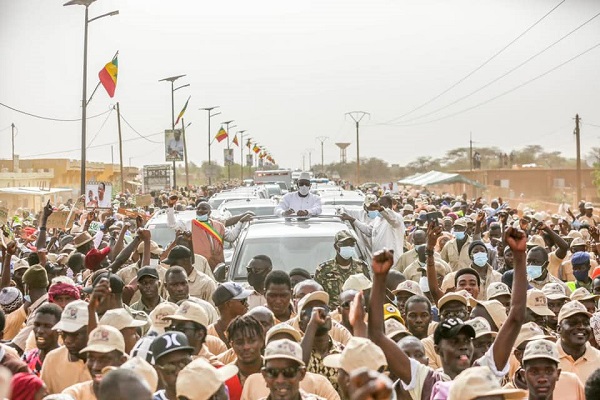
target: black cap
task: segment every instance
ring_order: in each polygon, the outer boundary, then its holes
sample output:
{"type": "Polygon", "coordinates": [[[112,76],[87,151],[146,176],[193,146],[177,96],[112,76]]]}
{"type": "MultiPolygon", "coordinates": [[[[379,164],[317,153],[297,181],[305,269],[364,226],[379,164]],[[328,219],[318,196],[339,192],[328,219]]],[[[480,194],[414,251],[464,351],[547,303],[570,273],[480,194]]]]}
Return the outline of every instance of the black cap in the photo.
{"type": "Polygon", "coordinates": [[[194,348],[190,346],[187,338],[184,333],[173,331],[168,331],[156,338],[151,345],[151,350],[155,361],[161,357],[176,351],[180,351],[182,350],[187,351],[191,354],[194,350],[194,348]]]}
{"type": "Polygon", "coordinates": [[[146,276],[150,276],[157,279],[160,279],[158,272],[156,268],[151,266],[145,266],[140,269],[137,273],[137,277],[138,281],[143,277],[146,276]]]}
{"type": "Polygon", "coordinates": [[[182,245],[178,245],[174,247],[173,248],[169,253],[168,257],[162,262],[168,265],[172,265],[176,263],[176,261],[181,259],[190,258],[192,255],[191,251],[186,247],[182,245]]]}
{"type": "Polygon", "coordinates": [[[105,278],[109,278],[111,292],[115,294],[121,294],[125,285],[122,279],[117,275],[113,273],[109,273],[108,271],[102,270],[93,277],[91,288],[90,285],[82,290],[86,293],[91,293],[94,287],[99,283],[101,279],[105,278]]]}
{"type": "Polygon", "coordinates": [[[461,319],[457,318],[451,318],[439,323],[434,332],[434,342],[437,346],[442,339],[450,339],[456,337],[459,333],[463,331],[467,334],[474,339],[476,334],[474,328],[470,325],[464,323],[461,319]]]}

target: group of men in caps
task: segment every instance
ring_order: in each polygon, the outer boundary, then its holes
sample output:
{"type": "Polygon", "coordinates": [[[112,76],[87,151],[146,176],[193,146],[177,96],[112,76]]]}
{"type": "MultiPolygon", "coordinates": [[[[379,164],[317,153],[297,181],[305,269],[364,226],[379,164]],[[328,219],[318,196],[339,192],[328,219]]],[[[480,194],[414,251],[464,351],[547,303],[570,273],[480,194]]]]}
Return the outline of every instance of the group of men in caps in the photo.
{"type": "MultiPolygon", "coordinates": [[[[84,215],[70,232],[47,232],[46,223],[53,210],[49,205],[42,211],[37,229],[2,244],[2,275],[0,281],[0,326],[4,339],[0,346],[0,399],[81,399],[235,400],[494,399],[600,399],[600,315],[597,311],[600,286],[598,221],[591,204],[582,203],[579,215],[511,208],[500,199],[486,203],[481,199],[403,192],[397,194],[367,195],[362,210],[341,210],[341,219],[348,221],[348,227],[334,235],[331,258],[283,272],[266,255],[256,254],[247,266],[248,285],[215,280],[213,271],[223,260],[223,241],[234,241],[251,212],[230,221],[213,220],[209,203],[197,202],[197,218],[186,225],[177,220],[178,195],[166,198],[166,212],[177,237],[165,250],[153,242],[149,229],[131,230],[128,223],[116,223],[112,216],[84,215]],[[94,219],[102,224],[96,233],[89,229],[94,219]]],[[[317,198],[304,188],[288,196],[277,212],[283,216],[309,217],[321,213],[317,198]]]]}

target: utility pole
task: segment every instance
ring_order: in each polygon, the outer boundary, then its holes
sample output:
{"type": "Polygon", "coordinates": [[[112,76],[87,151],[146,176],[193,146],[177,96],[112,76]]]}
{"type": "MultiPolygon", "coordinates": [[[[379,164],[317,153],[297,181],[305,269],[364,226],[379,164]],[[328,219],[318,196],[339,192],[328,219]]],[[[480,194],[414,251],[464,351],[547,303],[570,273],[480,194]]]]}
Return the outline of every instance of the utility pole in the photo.
{"type": "Polygon", "coordinates": [[[575,129],[574,133],[576,137],[576,153],[577,159],[576,164],[577,172],[576,176],[577,186],[577,202],[582,200],[582,195],[581,188],[582,190],[581,179],[581,170],[580,137],[580,118],[578,114],[576,114],[575,119],[575,129]]]}
{"type": "Polygon", "coordinates": [[[322,167],[321,170],[322,174],[325,174],[324,161],[324,142],[329,138],[325,136],[320,136],[316,138],[316,139],[320,141],[321,145],[321,163],[322,167]]]}
{"type": "Polygon", "coordinates": [[[212,175],[211,152],[211,145],[212,141],[211,132],[211,118],[220,114],[222,114],[220,112],[213,114],[211,114],[212,110],[216,108],[219,108],[221,106],[214,106],[212,107],[200,108],[200,110],[208,111],[208,167],[208,175],[209,185],[213,184],[212,183],[212,175]]]}
{"type": "Polygon", "coordinates": [[[247,136],[243,134],[248,130],[242,130],[237,132],[240,133],[240,139],[239,143],[240,151],[240,160],[241,178],[242,183],[244,179],[244,170],[243,149],[245,145],[244,142],[244,137],[247,136]]]}
{"type": "Polygon", "coordinates": [[[469,144],[470,142],[469,153],[470,167],[470,171],[473,171],[473,145],[472,136],[472,132],[470,132],[470,137],[469,144]]]}
{"type": "Polygon", "coordinates": [[[12,158],[13,172],[16,172],[15,157],[15,124],[13,123],[11,123],[11,127],[12,147],[12,158]]]}
{"type": "MultiPolygon", "coordinates": [[[[226,125],[227,139],[227,149],[229,152],[230,147],[229,128],[230,123],[231,123],[235,120],[230,120],[222,123],[222,124],[226,125]]],[[[230,169],[230,162],[227,162],[227,178],[229,182],[231,180],[230,169]]]]}
{"type": "MultiPolygon", "coordinates": [[[[186,188],[189,188],[189,171],[187,151],[186,136],[186,135],[185,131],[186,127],[184,123],[184,118],[181,118],[181,122],[183,139],[184,152],[185,164],[186,185],[186,188]]],[[[191,125],[191,123],[187,125],[191,125]]]]}
{"type": "Polygon", "coordinates": [[[359,134],[359,128],[361,120],[367,115],[370,117],[370,113],[362,111],[353,111],[345,114],[348,115],[354,120],[356,128],[356,145],[357,149],[356,172],[356,180],[355,185],[357,188],[360,184],[360,157],[359,134]]]}
{"type": "Polygon", "coordinates": [[[116,105],[117,110],[118,122],[118,128],[119,144],[120,176],[121,192],[124,192],[124,183],[123,162],[123,149],[122,142],[121,125],[120,106],[118,101],[116,105]]]}
{"type": "Polygon", "coordinates": [[[302,170],[305,171],[305,158],[306,154],[304,152],[302,155],[302,170]]]}

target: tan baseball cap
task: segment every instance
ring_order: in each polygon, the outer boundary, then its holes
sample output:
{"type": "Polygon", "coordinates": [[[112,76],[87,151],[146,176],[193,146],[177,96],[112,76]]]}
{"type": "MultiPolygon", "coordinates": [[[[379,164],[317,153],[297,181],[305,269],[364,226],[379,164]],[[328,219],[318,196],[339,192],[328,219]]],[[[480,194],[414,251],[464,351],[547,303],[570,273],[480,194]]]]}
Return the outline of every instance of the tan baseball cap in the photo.
{"type": "Polygon", "coordinates": [[[147,323],[147,321],[140,320],[136,320],[132,317],[130,313],[123,308],[116,309],[107,310],[98,323],[100,325],[107,325],[112,326],[120,330],[127,328],[135,328],[145,326],[147,323]]]}
{"type": "Polygon", "coordinates": [[[169,302],[164,302],[159,304],[150,312],[149,316],[151,321],[151,325],[150,330],[161,334],[165,332],[165,328],[169,327],[172,320],[164,318],[173,314],[177,311],[178,306],[176,304],[169,302]]]}
{"type": "Polygon", "coordinates": [[[527,343],[523,356],[523,362],[525,361],[542,358],[549,359],[556,362],[556,363],[560,363],[560,357],[557,345],[551,341],[542,339],[537,339],[539,340],[534,340],[527,343]]]}
{"type": "Polygon", "coordinates": [[[100,325],[92,331],[89,335],[87,346],[80,351],[80,353],[91,352],[108,353],[116,350],[124,354],[125,352],[125,347],[124,338],[120,331],[115,327],[104,325],[100,325]]]}
{"type": "Polygon", "coordinates": [[[348,277],[344,283],[341,291],[352,290],[360,291],[372,288],[372,282],[362,273],[354,274],[348,277]]]}
{"type": "Polygon", "coordinates": [[[88,303],[82,300],[76,300],[66,305],[61,315],[61,319],[57,324],[53,326],[53,330],[68,332],[75,332],[88,325],[88,320],[89,316],[88,309],[88,303]]]}
{"type": "Polygon", "coordinates": [[[526,244],[528,246],[535,246],[546,247],[546,245],[544,239],[539,235],[532,235],[526,244]]]}
{"type": "Polygon", "coordinates": [[[491,300],[499,296],[504,295],[511,295],[511,292],[509,288],[505,283],[501,282],[492,282],[488,287],[486,293],[488,301],[489,300],[491,300]]]}
{"type": "Polygon", "coordinates": [[[306,365],[305,364],[302,357],[302,349],[299,343],[292,341],[288,339],[282,339],[269,342],[266,346],[263,359],[266,361],[274,359],[287,359],[292,360],[298,362],[302,366],[306,365]]]}
{"type": "Polygon", "coordinates": [[[501,386],[497,378],[488,367],[483,367],[480,366],[468,368],[458,375],[451,386],[448,395],[447,400],[473,400],[479,397],[499,395],[502,395],[505,400],[520,400],[526,397],[528,393],[527,391],[518,389],[506,389],[501,386]]]}
{"type": "Polygon", "coordinates": [[[268,343],[272,337],[278,334],[287,334],[291,336],[295,341],[299,343],[301,341],[302,337],[301,333],[289,324],[284,322],[285,323],[280,323],[275,325],[268,330],[266,334],[265,342],[268,343]]]}
{"type": "Polygon", "coordinates": [[[583,238],[584,237],[575,237],[571,243],[570,242],[570,247],[579,246],[583,246],[587,244],[583,238]]]}
{"type": "Polygon", "coordinates": [[[565,293],[564,287],[560,284],[555,282],[549,282],[543,286],[542,291],[549,300],[555,300],[564,299],[568,300],[569,298],[565,293]]]}
{"type": "Polygon", "coordinates": [[[394,295],[398,294],[400,292],[408,292],[414,295],[418,295],[423,296],[423,292],[418,283],[411,280],[407,280],[405,281],[400,283],[392,293],[394,295]]]}
{"type": "Polygon", "coordinates": [[[316,291],[311,293],[310,293],[299,300],[298,305],[298,315],[301,314],[306,304],[315,301],[320,301],[326,304],[329,304],[329,294],[324,291],[316,291]]]}
{"type": "Polygon", "coordinates": [[[211,398],[227,380],[238,374],[238,368],[234,365],[226,365],[218,369],[212,366],[209,362],[202,358],[197,358],[182,369],[177,376],[176,385],[176,392],[178,397],[183,396],[191,400],[207,400],[211,398]]]}
{"type": "Polygon", "coordinates": [[[121,365],[120,368],[132,370],[134,372],[148,384],[153,393],[157,391],[158,385],[158,376],[156,371],[153,366],[141,357],[137,356],[131,358],[121,365]]]}
{"type": "Polygon", "coordinates": [[[556,316],[548,307],[547,299],[543,292],[537,289],[530,289],[527,293],[527,300],[526,304],[528,309],[529,309],[534,313],[541,316],[556,316]]]}
{"type": "Polygon", "coordinates": [[[163,317],[167,319],[183,321],[190,321],[195,322],[206,327],[208,326],[208,317],[202,306],[193,302],[187,300],[183,301],[174,314],[163,317]]]}
{"type": "Polygon", "coordinates": [[[483,306],[491,317],[497,327],[500,329],[507,319],[506,309],[498,300],[494,300],[480,301],[475,300],[476,304],[483,306]]]}
{"type": "MultiPolygon", "coordinates": [[[[150,243],[150,253],[158,256],[162,255],[163,251],[164,250],[160,248],[157,243],[151,240],[150,243]]],[[[144,247],[144,242],[142,242],[138,245],[137,249],[137,253],[143,253],[144,247]]]]}
{"type": "Polygon", "coordinates": [[[325,367],[342,369],[349,374],[362,367],[367,367],[368,369],[376,371],[383,367],[387,366],[386,357],[382,350],[369,339],[358,337],[352,337],[348,342],[342,353],[328,355],[322,360],[325,367]]]}
{"type": "Polygon", "coordinates": [[[522,325],[518,336],[514,344],[514,348],[518,348],[522,344],[529,341],[533,340],[542,339],[551,340],[556,338],[546,335],[540,326],[533,322],[529,322],[522,325]]]}
{"type": "Polygon", "coordinates": [[[595,300],[600,296],[592,294],[585,288],[584,287],[580,287],[573,291],[570,297],[571,300],[583,301],[588,300],[595,300]]]}
{"type": "Polygon", "coordinates": [[[466,219],[461,217],[461,218],[456,219],[453,224],[453,226],[461,226],[466,228],[467,226],[467,221],[466,219]]]}
{"type": "Polygon", "coordinates": [[[475,332],[475,338],[479,338],[485,335],[492,335],[492,337],[497,337],[497,332],[492,331],[491,327],[489,323],[485,318],[481,317],[476,317],[476,318],[466,321],[466,323],[474,328],[475,332]]]}
{"type": "Polygon", "coordinates": [[[465,290],[459,290],[461,291],[447,293],[439,299],[437,306],[440,311],[444,305],[451,301],[457,301],[467,306],[469,305],[469,300],[471,297],[469,293],[465,290]]]}
{"type": "Polygon", "coordinates": [[[559,313],[558,318],[559,325],[563,319],[568,318],[574,315],[579,314],[584,314],[591,318],[592,314],[589,313],[584,305],[577,300],[573,300],[564,304],[559,313]]]}
{"type": "Polygon", "coordinates": [[[385,334],[388,338],[392,339],[398,335],[402,335],[402,338],[411,334],[407,329],[404,324],[403,324],[395,318],[389,318],[384,322],[385,334]]]}

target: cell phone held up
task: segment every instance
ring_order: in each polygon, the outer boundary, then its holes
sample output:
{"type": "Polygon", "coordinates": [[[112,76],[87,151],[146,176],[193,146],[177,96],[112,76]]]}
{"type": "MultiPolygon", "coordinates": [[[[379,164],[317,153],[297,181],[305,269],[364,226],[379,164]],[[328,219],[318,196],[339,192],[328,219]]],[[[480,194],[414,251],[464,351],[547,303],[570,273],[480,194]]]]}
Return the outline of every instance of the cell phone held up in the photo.
{"type": "Polygon", "coordinates": [[[436,211],[432,212],[430,212],[426,214],[426,219],[427,225],[429,225],[433,222],[434,226],[438,226],[439,222],[438,221],[441,216],[440,212],[436,211]]]}

